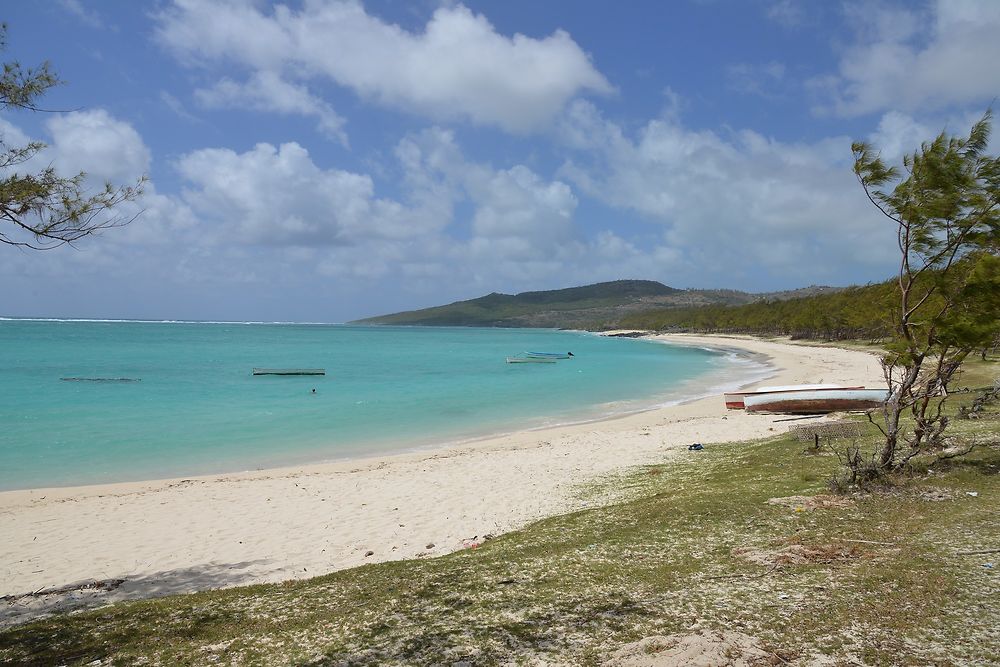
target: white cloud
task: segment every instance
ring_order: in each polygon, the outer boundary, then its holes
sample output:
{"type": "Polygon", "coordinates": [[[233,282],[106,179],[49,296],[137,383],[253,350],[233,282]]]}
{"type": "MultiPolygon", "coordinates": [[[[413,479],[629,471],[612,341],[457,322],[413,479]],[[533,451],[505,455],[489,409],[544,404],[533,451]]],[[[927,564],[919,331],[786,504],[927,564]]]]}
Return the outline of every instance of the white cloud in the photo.
{"type": "Polygon", "coordinates": [[[875,131],[870,138],[871,145],[878,150],[883,159],[891,163],[899,161],[904,154],[912,153],[924,142],[933,138],[938,133],[933,131],[926,125],[918,122],[910,116],[894,110],[883,115],[875,131]]]}
{"type": "Polygon", "coordinates": [[[158,38],[185,62],[230,61],[261,71],[293,69],[301,75],[331,80],[385,106],[438,119],[464,119],[480,125],[494,125],[511,132],[524,133],[542,128],[575,96],[584,92],[609,93],[612,88],[572,38],[562,30],[540,39],[519,34],[504,36],[484,16],[459,5],[438,8],[421,32],[410,32],[367,13],[359,2],[336,0],[312,0],[297,11],[281,4],[267,15],[252,5],[224,1],[178,0],[159,15],[158,38]]]}
{"type": "Polygon", "coordinates": [[[178,162],[178,169],[189,185],[184,194],[185,200],[201,215],[217,224],[215,235],[218,242],[284,246],[352,245],[369,238],[404,239],[435,230],[448,222],[390,200],[377,198],[373,181],[369,176],[335,169],[322,169],[313,162],[305,148],[294,142],[281,145],[260,144],[241,155],[229,149],[202,149],[183,156],[178,162]]]}
{"type": "MultiPolygon", "coordinates": [[[[198,221],[191,210],[175,197],[159,194],[152,182],[146,182],[141,198],[120,204],[106,215],[133,222],[123,227],[102,231],[99,238],[83,239],[74,245],[42,253],[17,253],[7,256],[1,266],[8,275],[27,275],[76,284],[84,277],[95,284],[123,279],[138,270],[164,281],[172,277],[178,256],[197,246],[201,239],[198,221]]],[[[89,175],[83,186],[85,195],[103,188],[105,180],[117,185],[131,185],[149,169],[151,153],[134,127],[102,110],[53,115],[45,124],[51,136],[46,138],[47,147],[31,160],[17,168],[19,173],[36,172],[52,165],[60,176],[69,177],[83,171],[89,175]]],[[[0,132],[8,145],[23,145],[32,139],[18,128],[0,118],[0,132]]],[[[30,241],[30,236],[21,235],[18,240],[30,241]]]]}
{"type": "Polygon", "coordinates": [[[868,4],[848,6],[848,15],[858,26],[858,41],[845,49],[836,75],[814,79],[812,85],[823,101],[817,111],[831,111],[844,116],[853,116],[893,109],[904,111],[935,111],[958,105],[980,104],[985,107],[1000,91],[1000,69],[996,65],[1000,60],[1000,3],[990,0],[937,0],[926,9],[874,7],[868,4]]]}
{"type": "Polygon", "coordinates": [[[0,149],[19,147],[23,147],[31,141],[31,138],[18,127],[14,125],[0,116],[0,149]]]}
{"type": "MultiPolygon", "coordinates": [[[[50,136],[43,141],[47,146],[26,162],[11,167],[8,171],[24,174],[37,173],[51,166],[61,178],[71,178],[82,172],[86,174],[82,183],[83,195],[89,196],[104,189],[106,182],[116,186],[134,186],[148,171],[151,160],[150,152],[140,136],[129,123],[117,119],[101,109],[89,111],[60,114],[49,117],[46,126],[50,136]]],[[[115,209],[101,214],[107,218],[131,219],[157,198],[152,184],[146,184],[146,196],[139,201],[125,202],[115,209]]],[[[6,120],[0,119],[0,134],[5,145],[12,147],[24,146],[34,139],[6,120]]],[[[18,241],[32,242],[30,235],[19,233],[18,241]]]]}
{"type": "Polygon", "coordinates": [[[148,172],[151,160],[150,151],[131,124],[114,118],[106,110],[99,109],[55,115],[45,124],[52,138],[51,145],[44,155],[66,176],[85,171],[94,186],[108,180],[116,184],[129,184],[148,172]]]}
{"type": "Polygon", "coordinates": [[[219,109],[247,108],[259,111],[312,116],[318,118],[318,128],[326,136],[346,146],[348,142],[344,128],[345,120],[328,104],[312,95],[306,87],[284,81],[278,74],[268,71],[257,71],[247,82],[239,83],[227,78],[217,82],[210,88],[200,89],[195,92],[196,99],[205,107],[219,109]]]}
{"type": "Polygon", "coordinates": [[[548,181],[524,165],[519,164],[506,169],[496,169],[489,165],[467,161],[456,143],[452,132],[438,128],[431,128],[404,138],[397,148],[397,155],[406,172],[406,181],[419,199],[421,193],[447,203],[450,209],[457,201],[465,201],[472,205],[471,232],[481,243],[494,243],[521,257],[551,254],[553,248],[574,238],[573,216],[578,202],[570,187],[561,181],[548,181]]]}
{"type": "Polygon", "coordinates": [[[568,186],[560,181],[546,183],[536,174],[521,164],[510,169],[496,172],[481,187],[481,191],[476,193],[479,205],[472,222],[475,234],[488,239],[518,238],[536,246],[543,242],[549,243],[569,240],[572,236],[572,217],[577,205],[577,200],[568,186]]]}
{"type": "Polygon", "coordinates": [[[687,130],[674,120],[651,120],[631,139],[616,124],[606,121],[592,105],[578,101],[567,117],[562,133],[578,149],[584,138],[590,137],[590,148],[565,164],[559,173],[582,191],[615,207],[637,211],[653,223],[664,225],[663,247],[698,270],[701,282],[739,287],[739,276],[753,276],[759,285],[768,275],[809,280],[835,279],[849,267],[857,270],[856,275],[869,275],[893,254],[891,230],[873,215],[851,171],[850,138],[831,138],[811,144],[784,144],[748,130],[724,138],[713,132],[687,130]]]}

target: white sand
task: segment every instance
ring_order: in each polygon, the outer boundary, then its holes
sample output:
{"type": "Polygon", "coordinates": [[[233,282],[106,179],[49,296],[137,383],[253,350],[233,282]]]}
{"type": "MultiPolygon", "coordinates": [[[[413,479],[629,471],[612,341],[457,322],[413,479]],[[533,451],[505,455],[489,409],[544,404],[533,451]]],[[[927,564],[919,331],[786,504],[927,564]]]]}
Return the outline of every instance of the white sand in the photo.
{"type": "MultiPolygon", "coordinates": [[[[95,580],[126,579],[113,591],[81,590],[14,598],[0,604],[0,624],[22,621],[45,611],[89,605],[95,602],[307,577],[371,562],[443,554],[526,525],[537,519],[586,506],[578,487],[609,473],[687,453],[687,444],[754,439],[788,429],[789,423],[775,422],[775,417],[726,410],[720,395],[690,403],[599,422],[518,433],[430,451],[347,462],[173,480],[0,493],[0,595],[18,595],[95,580]]],[[[770,385],[823,381],[879,386],[883,383],[877,358],[862,352],[742,338],[672,335],[660,337],[677,343],[736,348],[768,356],[775,369],[770,385]]]]}

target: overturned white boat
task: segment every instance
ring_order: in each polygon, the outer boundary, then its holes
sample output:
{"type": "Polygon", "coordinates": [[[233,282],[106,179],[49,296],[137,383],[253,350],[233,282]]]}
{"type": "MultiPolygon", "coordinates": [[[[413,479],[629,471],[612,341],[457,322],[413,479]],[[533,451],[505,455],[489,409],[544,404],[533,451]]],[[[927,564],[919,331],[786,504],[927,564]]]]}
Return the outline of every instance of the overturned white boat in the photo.
{"type": "Polygon", "coordinates": [[[847,387],[837,384],[798,384],[798,385],[764,386],[754,390],[735,392],[728,392],[723,395],[727,409],[744,409],[745,405],[745,397],[778,392],[842,389],[846,388],[855,389],[861,389],[861,386],[851,387],[847,387]]]}
{"type": "Polygon", "coordinates": [[[761,413],[804,414],[820,414],[832,412],[865,411],[882,406],[889,399],[889,391],[885,389],[851,388],[830,389],[823,389],[768,392],[757,395],[748,395],[744,397],[745,408],[747,412],[761,413]]]}

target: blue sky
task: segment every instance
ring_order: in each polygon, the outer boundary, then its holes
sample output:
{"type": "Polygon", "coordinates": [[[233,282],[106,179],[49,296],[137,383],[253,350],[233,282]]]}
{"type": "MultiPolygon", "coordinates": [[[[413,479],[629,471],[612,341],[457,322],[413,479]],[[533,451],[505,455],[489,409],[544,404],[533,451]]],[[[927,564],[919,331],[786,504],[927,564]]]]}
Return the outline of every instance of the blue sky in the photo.
{"type": "Polygon", "coordinates": [[[31,166],[53,165],[66,175],[85,170],[92,184],[129,182],[144,174],[150,178],[134,224],[43,254],[0,246],[0,315],[253,320],[338,321],[500,292],[548,289],[622,278],[654,279],[672,286],[768,291],[817,284],[845,285],[885,279],[896,268],[893,230],[869,206],[851,171],[851,140],[870,139],[892,160],[944,129],[964,133],[1000,93],[1000,2],[967,0],[897,3],[784,0],[636,2],[350,2],[314,0],[284,4],[205,0],[134,2],[55,0],[5,6],[9,42],[3,58],[31,66],[47,60],[65,82],[42,100],[51,113],[3,112],[0,133],[8,146],[39,139],[49,145],[31,166]]]}

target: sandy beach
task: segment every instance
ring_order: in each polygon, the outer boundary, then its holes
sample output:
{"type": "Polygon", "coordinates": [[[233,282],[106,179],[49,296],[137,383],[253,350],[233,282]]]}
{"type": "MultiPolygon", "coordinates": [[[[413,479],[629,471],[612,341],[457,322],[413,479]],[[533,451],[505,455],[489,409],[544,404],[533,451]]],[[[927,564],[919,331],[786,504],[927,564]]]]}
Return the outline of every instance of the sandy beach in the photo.
{"type": "MultiPolygon", "coordinates": [[[[468,547],[546,516],[578,509],[600,500],[579,493],[582,486],[612,472],[688,454],[686,445],[761,438],[789,428],[775,417],[726,410],[719,395],[688,403],[598,422],[516,433],[437,449],[371,459],[182,479],[0,493],[0,596],[7,596],[0,610],[0,624],[17,623],[46,612],[119,600],[238,585],[310,577],[371,562],[435,556],[468,547]]],[[[883,384],[877,357],[863,352],[744,338],[679,335],[658,336],[673,343],[733,348],[768,357],[775,373],[764,384],[820,382],[883,384]]]]}

